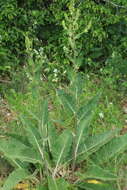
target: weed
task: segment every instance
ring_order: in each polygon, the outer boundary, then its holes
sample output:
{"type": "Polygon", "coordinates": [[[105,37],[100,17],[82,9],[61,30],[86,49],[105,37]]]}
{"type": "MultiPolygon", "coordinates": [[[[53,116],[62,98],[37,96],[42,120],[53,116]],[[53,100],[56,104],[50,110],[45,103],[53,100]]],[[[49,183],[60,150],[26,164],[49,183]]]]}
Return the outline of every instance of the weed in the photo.
{"type": "Polygon", "coordinates": [[[54,189],[58,190],[61,186],[65,190],[69,188],[74,190],[79,189],[107,189],[117,189],[116,185],[121,178],[118,173],[118,171],[107,166],[111,159],[116,160],[120,154],[126,150],[127,143],[127,134],[119,136],[119,129],[110,130],[93,135],[91,132],[91,120],[93,119],[94,113],[97,108],[99,98],[99,94],[87,102],[80,98],[83,92],[82,77],[78,74],[74,80],[70,81],[69,87],[66,91],[62,89],[56,91],[56,98],[59,102],[61,111],[64,117],[66,112],[66,120],[61,121],[58,117],[59,123],[63,125],[61,132],[55,124],[56,123],[49,113],[47,100],[41,100],[39,93],[35,98],[35,93],[32,99],[36,102],[36,105],[31,102],[30,105],[26,106],[19,116],[20,120],[20,124],[22,127],[22,133],[20,134],[7,132],[3,134],[7,138],[0,138],[0,150],[4,155],[4,156],[10,160],[15,169],[9,176],[5,182],[2,190],[10,190],[20,181],[27,179],[40,181],[40,188],[54,189]],[[66,123],[70,121],[70,127],[64,127],[64,122],[66,123]],[[31,163],[33,166],[33,170],[31,170],[31,163]]]}

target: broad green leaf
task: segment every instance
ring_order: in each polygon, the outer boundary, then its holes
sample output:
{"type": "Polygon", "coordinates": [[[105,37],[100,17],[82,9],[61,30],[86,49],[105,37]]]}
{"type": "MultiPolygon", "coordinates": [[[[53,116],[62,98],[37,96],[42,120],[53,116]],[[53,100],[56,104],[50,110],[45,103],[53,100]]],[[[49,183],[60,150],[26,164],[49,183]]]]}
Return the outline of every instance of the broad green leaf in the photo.
{"type": "Polygon", "coordinates": [[[41,139],[38,129],[33,126],[27,126],[26,129],[25,129],[28,140],[32,147],[36,149],[37,151],[38,147],[39,145],[40,147],[40,143],[41,139]]]}
{"type": "Polygon", "coordinates": [[[52,177],[48,177],[48,184],[49,190],[68,190],[70,186],[71,185],[67,183],[63,178],[55,179],[52,177]]]}
{"type": "Polygon", "coordinates": [[[62,90],[58,90],[60,91],[57,91],[58,96],[64,108],[67,112],[71,112],[73,114],[77,113],[76,112],[76,102],[74,97],[66,93],[62,90]]]}
{"type": "Polygon", "coordinates": [[[4,140],[6,139],[0,140],[0,151],[5,154],[6,157],[12,159],[12,160],[19,159],[19,160],[33,163],[41,163],[42,160],[41,159],[40,155],[36,150],[29,147],[25,145],[21,142],[15,139],[11,138],[12,139],[4,140]]]}
{"type": "Polygon", "coordinates": [[[102,182],[102,184],[100,181],[100,184],[96,184],[94,183],[95,179],[92,184],[92,179],[90,184],[90,181],[89,183],[83,182],[78,183],[77,186],[81,188],[83,190],[83,189],[86,190],[118,190],[114,185],[108,184],[102,182]]]}
{"type": "Polygon", "coordinates": [[[85,179],[95,179],[99,180],[108,181],[117,180],[117,176],[115,174],[111,173],[111,171],[106,170],[96,165],[91,165],[93,166],[90,166],[84,174],[78,173],[77,174],[79,177],[81,181],[85,179]]]}
{"type": "Polygon", "coordinates": [[[78,155],[80,150],[79,149],[82,144],[87,137],[88,136],[89,128],[90,123],[92,118],[92,115],[89,115],[80,122],[80,125],[77,126],[76,134],[75,138],[75,142],[74,155],[75,160],[77,159],[77,155],[78,155]]]}
{"type": "Polygon", "coordinates": [[[26,134],[25,136],[17,134],[18,133],[11,133],[7,132],[2,134],[7,137],[11,137],[23,143],[24,145],[29,146],[30,146],[30,144],[28,140],[26,134]]]}
{"type": "Polygon", "coordinates": [[[43,141],[43,139],[41,139],[38,129],[36,126],[32,125],[32,123],[28,121],[28,123],[23,116],[22,118],[21,116],[21,119],[24,125],[26,124],[26,127],[24,128],[26,132],[27,137],[29,142],[33,147],[34,148],[41,154],[42,158],[44,158],[42,149],[41,148],[40,141],[44,142],[43,141]]]}
{"type": "Polygon", "coordinates": [[[39,184],[41,185],[36,186],[36,190],[49,190],[48,186],[47,185],[43,185],[39,184]]]}
{"type": "Polygon", "coordinates": [[[89,136],[86,140],[85,143],[88,151],[92,149],[92,151],[95,147],[100,148],[100,146],[102,146],[109,141],[114,137],[115,137],[115,134],[116,136],[119,130],[115,129],[117,130],[111,130],[98,134],[93,136],[89,136]]]}
{"type": "MultiPolygon", "coordinates": [[[[17,168],[28,169],[30,167],[30,163],[25,161],[22,161],[18,159],[14,159],[16,160],[10,160],[11,165],[15,168],[17,168]]],[[[8,158],[8,160],[9,160],[9,159],[8,158]]]]}
{"type": "Polygon", "coordinates": [[[25,179],[31,175],[28,173],[29,172],[23,169],[17,169],[13,171],[9,176],[5,182],[3,186],[2,190],[12,190],[16,184],[17,184],[21,181],[25,179]]]}
{"type": "Polygon", "coordinates": [[[68,74],[71,74],[68,76],[72,77],[69,79],[73,82],[72,83],[70,86],[72,92],[75,97],[76,102],[79,98],[82,92],[83,88],[83,81],[81,75],[76,73],[76,74],[72,72],[68,74]]]}
{"type": "Polygon", "coordinates": [[[97,104],[99,97],[100,96],[96,96],[90,101],[89,102],[89,103],[83,107],[82,106],[80,110],[79,108],[78,117],[78,119],[76,133],[75,141],[74,158],[76,162],[77,156],[79,154],[80,150],[80,146],[82,146],[83,142],[84,144],[86,138],[88,137],[89,133],[89,128],[91,121],[93,117],[93,109],[97,104]]]}
{"type": "MultiPolygon", "coordinates": [[[[25,111],[25,112],[31,116],[32,116],[32,120],[33,119],[39,123],[39,119],[37,114],[36,116],[35,112],[34,114],[31,107],[30,111],[26,106],[25,111]]],[[[19,116],[24,126],[30,125],[28,124],[32,121],[27,117],[29,116],[21,115],[19,116]]]]}
{"type": "Polygon", "coordinates": [[[5,160],[6,158],[7,162],[9,162],[9,163],[13,168],[17,168],[28,169],[30,165],[28,164],[31,164],[25,161],[22,161],[18,159],[13,159],[15,158],[12,159],[8,157],[8,159],[5,155],[5,160]]]}
{"type": "Polygon", "coordinates": [[[113,139],[108,143],[98,150],[92,157],[96,163],[102,163],[109,160],[109,159],[114,157],[118,155],[124,151],[127,150],[127,134],[125,134],[125,135],[117,137],[116,137],[113,139]]]}
{"type": "Polygon", "coordinates": [[[51,190],[59,190],[58,186],[55,179],[54,178],[49,176],[48,179],[48,189],[51,190]]]}
{"type": "Polygon", "coordinates": [[[29,139],[35,149],[36,150],[37,150],[38,154],[39,152],[42,158],[43,161],[44,159],[44,152],[40,143],[40,138],[38,138],[35,132],[36,131],[35,128],[34,128],[27,126],[26,129],[27,132],[29,137],[28,139],[29,139]]]}
{"type": "Polygon", "coordinates": [[[86,116],[91,114],[94,110],[96,107],[100,97],[100,96],[99,92],[97,95],[90,100],[87,104],[85,102],[85,105],[81,106],[78,111],[77,113],[78,119],[78,124],[80,124],[80,123],[86,116]]]}
{"type": "Polygon", "coordinates": [[[70,188],[70,184],[62,178],[59,178],[57,181],[58,188],[61,190],[66,190],[70,189],[69,186],[70,188]]]}
{"type": "Polygon", "coordinates": [[[56,140],[58,136],[57,130],[56,129],[54,125],[50,122],[49,121],[48,128],[48,142],[50,153],[52,152],[52,149],[56,140]]]}
{"type": "Polygon", "coordinates": [[[42,139],[41,137],[40,139],[40,134],[38,132],[37,128],[29,126],[27,126],[25,130],[26,130],[28,137],[29,142],[33,145],[34,148],[40,156],[42,161],[44,161],[46,166],[50,169],[51,169],[50,167],[49,158],[48,160],[48,155],[45,150],[45,148],[48,144],[48,138],[42,139]]]}
{"type": "Polygon", "coordinates": [[[80,144],[78,155],[78,162],[80,162],[84,160],[90,155],[95,152],[101,147],[105,144],[109,142],[117,133],[120,130],[111,130],[113,131],[108,131],[103,133],[92,136],[87,137],[87,139],[85,139],[81,145],[80,144]]]}
{"type": "Polygon", "coordinates": [[[33,121],[31,121],[26,118],[22,116],[20,116],[20,118],[23,124],[24,129],[26,133],[25,136],[26,136],[29,143],[36,149],[37,147],[36,140],[39,142],[41,138],[40,133],[39,135],[39,131],[37,127],[38,126],[34,126],[36,125],[31,122],[33,121]]]}
{"type": "Polygon", "coordinates": [[[56,164],[56,168],[61,164],[68,160],[70,158],[70,154],[72,143],[72,135],[69,130],[64,130],[64,132],[59,136],[57,138],[52,148],[52,154],[54,161],[56,164]]]}
{"type": "Polygon", "coordinates": [[[48,102],[45,100],[41,106],[40,115],[39,113],[40,117],[40,121],[39,124],[40,134],[42,138],[46,138],[47,136],[47,130],[48,116],[48,102]]]}

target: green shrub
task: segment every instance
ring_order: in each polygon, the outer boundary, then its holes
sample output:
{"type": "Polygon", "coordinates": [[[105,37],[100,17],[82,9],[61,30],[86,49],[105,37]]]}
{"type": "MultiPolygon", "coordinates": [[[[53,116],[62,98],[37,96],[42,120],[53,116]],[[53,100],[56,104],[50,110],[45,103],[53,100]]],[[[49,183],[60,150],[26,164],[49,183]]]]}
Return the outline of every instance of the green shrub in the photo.
{"type": "Polygon", "coordinates": [[[45,74],[52,80],[52,74],[55,69],[58,71],[57,76],[54,80],[58,81],[58,78],[64,78],[68,65],[71,65],[73,68],[82,70],[91,69],[97,72],[104,67],[109,67],[114,52],[118,53],[122,60],[124,66],[121,67],[119,63],[115,63],[115,67],[119,72],[125,66],[126,50],[126,37],[127,32],[126,27],[127,23],[126,16],[126,9],[127,5],[126,1],[120,0],[116,0],[115,2],[90,0],[84,1],[69,0],[41,1],[42,0],[34,1],[35,0],[25,1],[7,0],[0,3],[1,9],[0,13],[1,25],[0,30],[1,34],[0,39],[0,43],[1,47],[0,52],[0,56],[2,63],[0,67],[0,71],[3,73],[13,73],[20,66],[27,65],[28,57],[26,50],[25,35],[27,34],[33,42],[33,48],[37,53],[42,47],[44,53],[48,59],[48,63],[44,65],[45,74]]]}

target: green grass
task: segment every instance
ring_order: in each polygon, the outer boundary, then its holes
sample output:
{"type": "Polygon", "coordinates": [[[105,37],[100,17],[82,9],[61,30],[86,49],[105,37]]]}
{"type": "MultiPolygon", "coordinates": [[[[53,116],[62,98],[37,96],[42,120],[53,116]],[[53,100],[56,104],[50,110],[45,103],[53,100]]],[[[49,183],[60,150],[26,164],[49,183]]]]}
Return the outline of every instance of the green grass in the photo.
{"type": "Polygon", "coordinates": [[[125,124],[125,120],[126,116],[123,112],[121,104],[123,97],[123,92],[119,92],[111,86],[106,84],[103,80],[103,77],[98,79],[98,76],[95,75],[86,81],[86,84],[84,96],[87,98],[91,97],[91,96],[96,94],[99,91],[97,90],[102,90],[102,95],[99,103],[97,108],[93,124],[94,125],[94,129],[95,131],[98,130],[113,129],[119,127],[117,128],[122,128],[125,124]]]}

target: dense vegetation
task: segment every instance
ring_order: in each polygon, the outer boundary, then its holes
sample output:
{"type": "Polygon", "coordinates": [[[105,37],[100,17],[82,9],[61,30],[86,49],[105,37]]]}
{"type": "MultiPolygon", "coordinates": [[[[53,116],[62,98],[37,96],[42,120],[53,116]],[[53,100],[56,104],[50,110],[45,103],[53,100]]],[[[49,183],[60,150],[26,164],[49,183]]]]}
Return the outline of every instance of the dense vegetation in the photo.
{"type": "Polygon", "coordinates": [[[50,190],[125,190],[127,187],[127,174],[126,170],[127,158],[126,154],[127,148],[127,136],[126,132],[127,114],[126,92],[127,84],[127,61],[126,57],[127,53],[127,0],[4,0],[0,0],[0,91],[1,89],[0,99],[0,181],[2,190],[22,189],[50,190]]]}
{"type": "Polygon", "coordinates": [[[43,0],[45,1],[40,0],[36,1],[32,0],[27,1],[21,0],[6,0],[0,2],[0,8],[1,6],[0,15],[1,24],[0,31],[0,46],[1,44],[0,55],[1,61],[0,70],[2,74],[8,73],[11,78],[14,72],[27,65],[28,58],[31,52],[33,57],[38,59],[43,58],[43,63],[41,67],[46,77],[56,80],[59,80],[64,77],[68,65],[80,71],[92,70],[97,73],[99,72],[106,75],[116,75],[116,78],[122,75],[126,74],[126,57],[127,49],[126,51],[127,41],[127,17],[126,19],[127,4],[126,0],[107,1],[103,0],[75,0],[71,1],[67,0],[43,0]],[[54,69],[57,69],[59,75],[59,79],[53,74],[54,69]],[[46,60],[44,61],[45,56],[46,60]]]}

